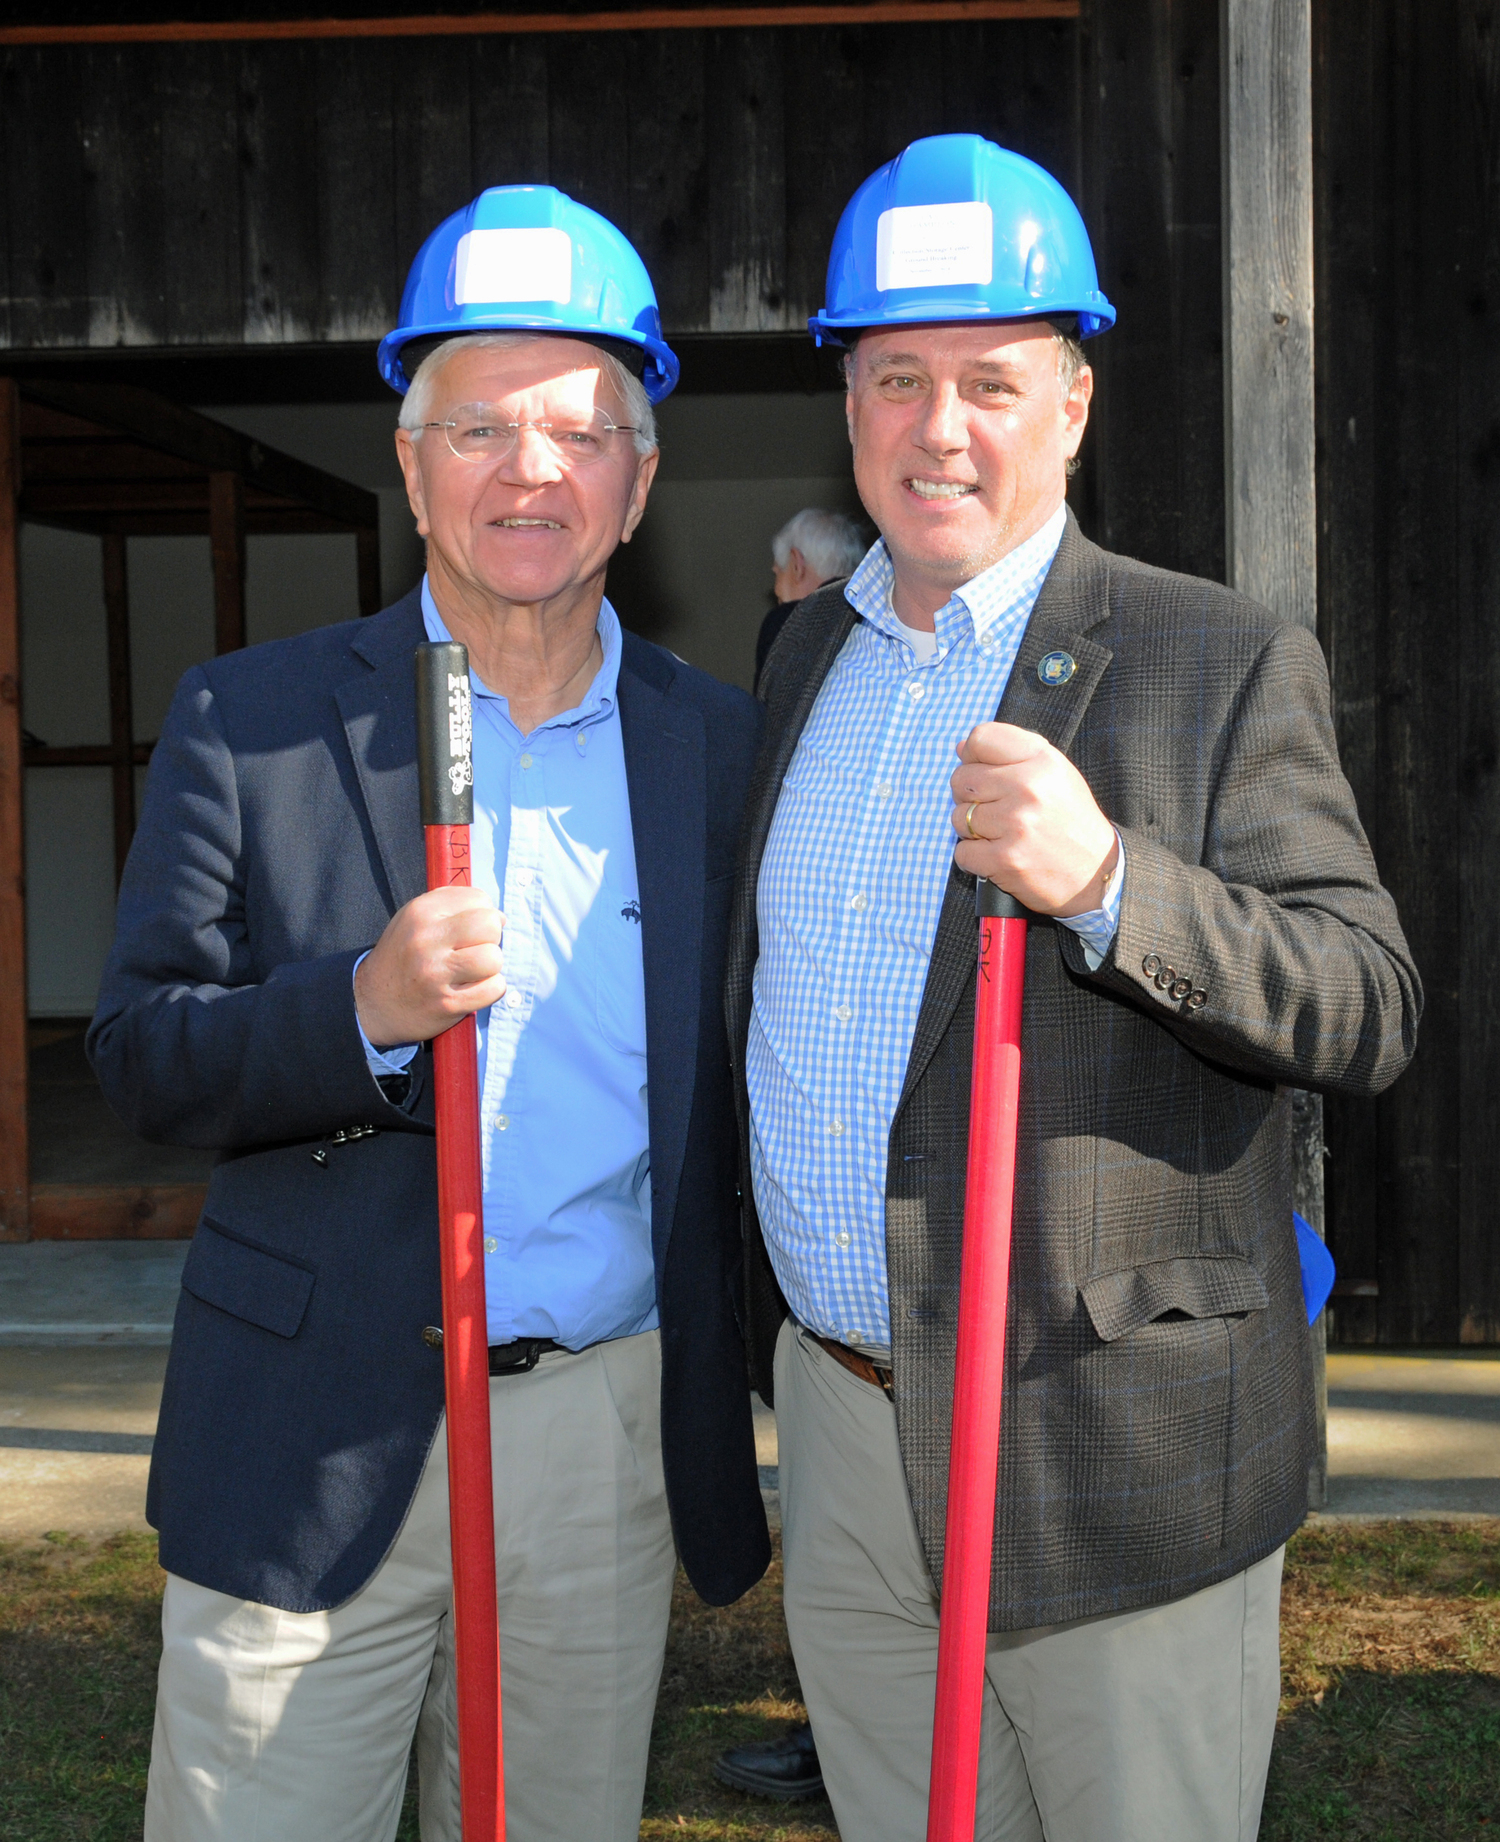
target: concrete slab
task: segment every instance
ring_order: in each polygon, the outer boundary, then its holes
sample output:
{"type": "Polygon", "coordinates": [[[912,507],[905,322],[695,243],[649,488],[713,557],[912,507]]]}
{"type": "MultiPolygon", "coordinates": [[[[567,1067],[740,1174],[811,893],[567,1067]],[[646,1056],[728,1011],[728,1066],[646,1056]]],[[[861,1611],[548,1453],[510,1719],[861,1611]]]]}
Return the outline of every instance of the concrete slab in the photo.
{"type": "Polygon", "coordinates": [[[143,1527],[146,1480],[167,1355],[165,1347],[93,1347],[67,1348],[0,1348],[0,1539],[33,1538],[56,1529],[91,1535],[143,1527]]]}
{"type": "Polygon", "coordinates": [[[1328,1358],[1329,1424],[1328,1513],[1365,1516],[1465,1514],[1500,1515],[1500,1351],[1467,1352],[1331,1351],[1328,1358]]]}
{"type": "Polygon", "coordinates": [[[47,1241],[0,1246],[0,1347],[59,1347],[100,1344],[167,1345],[189,1242],[47,1241]]]}
{"type": "MultiPolygon", "coordinates": [[[[0,1246],[0,1538],[67,1528],[85,1532],[142,1526],[145,1480],[186,1242],[78,1242],[0,1246]]],[[[1337,1516],[1500,1515],[1500,1351],[1444,1352],[1334,1351],[1328,1359],[1330,1472],[1328,1513],[1337,1516]]],[[[775,1415],[752,1395],[756,1453],[764,1499],[773,1516],[779,1514],[779,1460],[775,1415]]]]}

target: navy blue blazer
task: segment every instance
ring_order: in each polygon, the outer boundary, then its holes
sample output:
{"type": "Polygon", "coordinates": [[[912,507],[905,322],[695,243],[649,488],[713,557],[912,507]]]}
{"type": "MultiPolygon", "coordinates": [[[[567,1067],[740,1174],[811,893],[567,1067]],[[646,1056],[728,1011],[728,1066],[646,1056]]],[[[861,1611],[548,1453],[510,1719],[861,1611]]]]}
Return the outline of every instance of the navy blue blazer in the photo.
{"type": "MultiPolygon", "coordinates": [[[[421,1332],[441,1320],[430,1051],[418,1056],[404,1104],[389,1101],[367,1067],[353,1007],[352,967],[399,907],[426,887],[417,787],[412,651],[425,636],[417,592],[378,615],[218,658],[185,675],[153,756],[142,817],[120,891],[116,934],[88,1047],[108,1100],[131,1129],[148,1139],[220,1152],[183,1276],[147,1498],[164,1568],[225,1593],[304,1613],[341,1604],[369,1579],[395,1540],[443,1408],[442,1359],[421,1332]],[[376,1132],[332,1142],[354,1125],[376,1132]]],[[[734,854],[761,721],[754,701],[626,632],[618,690],[640,892],[647,1024],[653,1234],[663,1357],[662,1420],[667,1488],[679,1554],[695,1587],[709,1603],[729,1603],[758,1579],[769,1561],[738,1316],[741,1257],[732,1087],[721,999],[734,854]]]]}

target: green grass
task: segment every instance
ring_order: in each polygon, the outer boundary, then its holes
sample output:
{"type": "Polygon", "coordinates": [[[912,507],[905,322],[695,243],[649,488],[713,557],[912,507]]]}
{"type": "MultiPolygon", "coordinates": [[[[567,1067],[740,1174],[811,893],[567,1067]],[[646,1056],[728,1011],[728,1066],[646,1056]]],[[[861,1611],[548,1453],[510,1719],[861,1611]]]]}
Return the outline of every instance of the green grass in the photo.
{"type": "Polygon", "coordinates": [[[1305,1530],[1291,1546],[1282,1598],[1283,1699],[1262,1832],[1263,1842],[1294,1842],[1326,1836],[1373,1842],[1465,1842],[1500,1834],[1500,1523],[1393,1523],[1305,1530]]]}
{"type": "MultiPolygon", "coordinates": [[[[1284,1592],[1282,1716],[1262,1831],[1263,1842],[1480,1842],[1500,1835],[1500,1522],[1462,1524],[1392,1523],[1306,1530],[1291,1544],[1284,1592]]],[[[149,1749],[161,1578],[150,1536],[124,1534],[101,1543],[59,1535],[0,1549],[0,1842],[138,1842],[149,1749]]],[[[825,1802],[781,1807],[732,1792],[712,1778],[712,1759],[723,1746],[776,1734],[802,1715],[773,1575],[727,1611],[703,1607],[680,1583],[657,1717],[642,1842],[834,1842],[836,1832],[825,1802]]],[[[400,1828],[401,1842],[417,1842],[413,1809],[400,1828]]]]}
{"type": "Polygon", "coordinates": [[[150,1745],[162,1576],[156,1564],[154,1536],[125,1533],[98,1544],[59,1534],[38,1543],[0,1545],[0,1837],[6,1842],[133,1842],[139,1838],[150,1745]]]}

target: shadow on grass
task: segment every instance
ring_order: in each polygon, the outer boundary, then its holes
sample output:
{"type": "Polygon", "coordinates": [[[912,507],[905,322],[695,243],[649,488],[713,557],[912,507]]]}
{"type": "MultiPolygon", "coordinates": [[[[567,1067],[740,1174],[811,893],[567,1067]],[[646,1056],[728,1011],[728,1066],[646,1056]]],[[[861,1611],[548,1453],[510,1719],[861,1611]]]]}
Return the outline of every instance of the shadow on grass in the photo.
{"type": "Polygon", "coordinates": [[[1263,1842],[1297,1842],[1308,1837],[1370,1838],[1372,1842],[1458,1842],[1500,1833],[1500,1678],[1489,1672],[1457,1670],[1428,1674],[1395,1674],[1355,1667],[1337,1674],[1333,1687],[1285,1716],[1278,1732],[1261,1833],[1263,1842]]]}

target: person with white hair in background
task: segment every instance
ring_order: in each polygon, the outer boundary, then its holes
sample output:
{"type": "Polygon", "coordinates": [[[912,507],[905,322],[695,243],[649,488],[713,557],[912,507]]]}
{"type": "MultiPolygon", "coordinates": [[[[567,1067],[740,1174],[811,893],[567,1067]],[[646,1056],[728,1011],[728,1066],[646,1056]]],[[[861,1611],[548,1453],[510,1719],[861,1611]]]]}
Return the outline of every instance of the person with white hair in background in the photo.
{"type": "Polygon", "coordinates": [[[184,1272],[147,1500],[167,1578],[145,1842],[392,1842],[416,1736],[423,1842],[459,1842],[453,1615],[430,1042],[465,1014],[478,1016],[485,1282],[508,1833],[512,1842],[635,1842],[676,1563],[711,1604],[740,1596],[769,1563],[737,1312],[736,1136],[720,997],[733,856],[761,719],[756,703],[623,629],[603,590],[608,560],[640,522],[658,459],[653,410],[678,377],[644,266],[615,226],[550,187],[495,187],[437,229],[419,254],[380,367],[404,400],[396,444],[427,559],[422,584],[377,616],[213,660],[184,677],[155,754],[89,1050],[110,1103],[147,1139],[214,1147],[220,1157],[184,1272]],[[422,642],[451,639],[468,646],[473,696],[473,888],[425,889],[412,656],[422,642]]]}
{"type": "Polygon", "coordinates": [[[809,594],[830,583],[850,576],[869,547],[856,520],[843,513],[810,506],[799,512],[782,527],[772,539],[773,585],[776,603],[763,620],[757,642],[755,675],[757,680],[771,648],[794,607],[809,594]]]}

